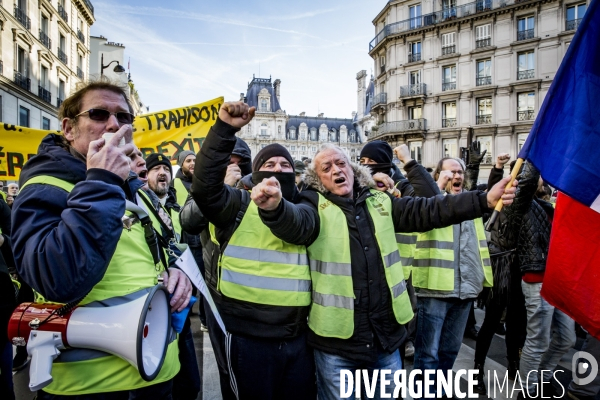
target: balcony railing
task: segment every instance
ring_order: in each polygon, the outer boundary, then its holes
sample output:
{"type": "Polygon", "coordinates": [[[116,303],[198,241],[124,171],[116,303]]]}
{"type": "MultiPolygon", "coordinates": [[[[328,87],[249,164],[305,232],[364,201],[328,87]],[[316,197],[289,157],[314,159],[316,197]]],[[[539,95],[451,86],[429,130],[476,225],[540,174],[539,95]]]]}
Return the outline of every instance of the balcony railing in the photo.
{"type": "Polygon", "coordinates": [[[38,97],[42,98],[45,101],[49,103],[51,103],[51,92],[48,90],[47,90],[41,86],[38,86],[38,97]]]}
{"type": "Polygon", "coordinates": [[[487,37],[489,38],[487,38],[476,40],[476,48],[481,48],[491,46],[491,38],[487,37]]]}
{"type": "Polygon", "coordinates": [[[60,48],[58,48],[57,54],[58,52],[58,57],[63,63],[67,65],[68,63],[68,58],[64,51],[60,48]]]}
{"type": "Polygon", "coordinates": [[[485,76],[481,77],[477,77],[476,80],[476,86],[491,85],[492,81],[492,80],[491,76],[485,76]]]}
{"type": "Polygon", "coordinates": [[[452,82],[443,82],[442,85],[442,91],[456,90],[456,82],[454,81],[452,82]]]}
{"type": "Polygon", "coordinates": [[[529,69],[531,70],[526,70],[518,71],[518,75],[517,80],[529,79],[533,79],[535,74],[535,70],[533,69],[529,69]]]}
{"type": "Polygon", "coordinates": [[[85,44],[85,37],[83,33],[78,29],[77,32],[77,36],[82,43],[85,44]]]}
{"type": "Polygon", "coordinates": [[[568,20],[566,21],[565,30],[568,31],[572,30],[576,30],[580,24],[582,20],[583,19],[576,19],[572,20],[568,20]]]}
{"type": "Polygon", "coordinates": [[[408,97],[413,96],[426,95],[426,84],[424,83],[420,83],[418,84],[414,84],[403,86],[400,87],[400,97],[408,97]]]}
{"type": "Polygon", "coordinates": [[[94,14],[94,8],[91,3],[91,2],[87,0],[83,0],[83,1],[86,5],[90,11],[93,16],[94,14]]]}
{"type": "Polygon", "coordinates": [[[369,136],[369,140],[370,139],[393,133],[403,133],[408,132],[421,131],[426,130],[426,119],[411,119],[413,120],[408,120],[389,122],[384,123],[378,126],[377,131],[373,130],[369,136]]]}
{"type": "Polygon", "coordinates": [[[456,51],[456,46],[454,45],[449,45],[451,46],[446,46],[442,47],[442,55],[446,55],[455,53],[456,51]]]}
{"type": "Polygon", "coordinates": [[[48,36],[44,31],[40,30],[39,33],[39,38],[43,45],[49,49],[51,49],[51,40],[48,36]]]}
{"type": "Polygon", "coordinates": [[[30,79],[26,77],[18,71],[14,70],[14,82],[19,86],[28,91],[30,91],[31,81],[30,79]]]}
{"type": "Polygon", "coordinates": [[[57,108],[60,107],[64,100],[65,99],[57,98],[57,108]]]}
{"type": "Polygon", "coordinates": [[[84,78],[84,74],[80,67],[77,67],[77,76],[81,79],[83,80],[84,78]]]}
{"type": "Polygon", "coordinates": [[[442,119],[442,126],[443,128],[456,127],[457,123],[456,118],[444,118],[446,119],[442,119]]]}
{"type": "Polygon", "coordinates": [[[68,22],[68,14],[62,5],[58,5],[58,13],[62,19],[66,22],[68,22]]]}
{"type": "Polygon", "coordinates": [[[387,93],[383,92],[374,96],[373,100],[372,107],[375,107],[377,105],[383,105],[387,104],[387,93]]]}
{"type": "Polygon", "coordinates": [[[421,61],[421,53],[410,53],[408,56],[408,62],[414,62],[421,61]]]}
{"type": "Polygon", "coordinates": [[[527,29],[529,30],[525,30],[519,31],[517,33],[517,41],[520,41],[529,39],[534,38],[534,29],[527,29]]]}
{"type": "Polygon", "coordinates": [[[479,0],[474,2],[455,7],[448,8],[428,14],[401,21],[386,25],[369,43],[369,52],[389,36],[432,25],[435,25],[446,21],[470,16],[478,13],[501,8],[521,2],[526,1],[534,1],[532,0],[479,0]]]}
{"type": "Polygon", "coordinates": [[[491,124],[492,120],[492,114],[485,114],[483,115],[477,115],[476,120],[476,124],[491,124]]]}
{"type": "Polygon", "coordinates": [[[14,15],[18,22],[22,24],[26,29],[30,30],[31,26],[31,22],[30,18],[26,15],[26,12],[18,7],[14,6],[14,15]]]}
{"type": "Polygon", "coordinates": [[[518,121],[522,121],[533,120],[534,118],[534,110],[526,110],[524,111],[518,111],[517,115],[517,119],[518,121]]]}

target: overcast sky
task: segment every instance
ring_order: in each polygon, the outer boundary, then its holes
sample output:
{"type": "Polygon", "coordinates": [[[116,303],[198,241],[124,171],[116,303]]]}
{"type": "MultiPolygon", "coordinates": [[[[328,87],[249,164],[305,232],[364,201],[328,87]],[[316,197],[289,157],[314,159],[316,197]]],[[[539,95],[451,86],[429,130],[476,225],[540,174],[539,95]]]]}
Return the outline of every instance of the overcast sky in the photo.
{"type": "Polygon", "coordinates": [[[132,78],[143,101],[154,111],[190,105],[223,95],[226,100],[238,100],[241,92],[245,93],[252,76],[276,79],[281,79],[281,106],[289,114],[297,114],[304,111],[310,116],[322,112],[328,117],[349,118],[356,109],[356,73],[364,68],[370,76],[374,61],[368,56],[368,43],[374,36],[374,28],[371,22],[387,1],[383,0],[334,0],[286,1],[280,0],[238,1],[172,0],[168,2],[155,0],[93,1],[96,21],[90,30],[93,36],[103,35],[110,41],[125,45],[125,67],[130,57],[132,78]]]}

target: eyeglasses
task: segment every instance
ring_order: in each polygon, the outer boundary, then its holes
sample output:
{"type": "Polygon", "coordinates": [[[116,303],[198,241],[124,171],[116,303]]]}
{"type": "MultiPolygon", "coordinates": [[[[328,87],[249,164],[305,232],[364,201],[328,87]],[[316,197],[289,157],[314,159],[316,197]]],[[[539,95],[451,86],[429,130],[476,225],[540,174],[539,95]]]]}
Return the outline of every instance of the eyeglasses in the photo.
{"type": "Polygon", "coordinates": [[[132,124],[135,117],[131,113],[122,111],[113,113],[107,110],[101,109],[90,109],[77,114],[74,119],[83,114],[88,113],[88,117],[92,120],[105,122],[109,119],[111,115],[115,115],[119,123],[124,124],[132,124]]]}

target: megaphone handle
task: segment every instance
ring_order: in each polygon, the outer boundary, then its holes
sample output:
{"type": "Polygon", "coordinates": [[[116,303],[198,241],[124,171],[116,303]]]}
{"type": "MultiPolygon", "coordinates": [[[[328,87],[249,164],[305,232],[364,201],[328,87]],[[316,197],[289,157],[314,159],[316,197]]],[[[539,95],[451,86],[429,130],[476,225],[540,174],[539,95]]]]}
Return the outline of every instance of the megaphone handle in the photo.
{"type": "Polygon", "coordinates": [[[58,349],[63,347],[61,336],[60,332],[42,331],[31,331],[28,343],[28,352],[31,356],[29,390],[34,391],[40,390],[51,383],[53,379],[51,373],[53,360],[57,358],[60,353],[58,349]]]}

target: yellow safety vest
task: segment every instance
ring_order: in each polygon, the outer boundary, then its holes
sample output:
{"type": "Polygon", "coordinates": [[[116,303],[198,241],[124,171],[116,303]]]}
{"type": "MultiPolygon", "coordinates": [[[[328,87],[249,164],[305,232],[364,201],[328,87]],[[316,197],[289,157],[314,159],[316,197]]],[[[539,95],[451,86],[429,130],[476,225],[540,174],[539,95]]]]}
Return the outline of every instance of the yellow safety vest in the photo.
{"type": "Polygon", "coordinates": [[[416,248],[418,233],[399,233],[395,233],[396,241],[402,264],[403,268],[403,272],[406,279],[410,277],[413,262],[416,248]]]}
{"type": "MultiPolygon", "coordinates": [[[[150,382],[143,380],[136,368],[122,358],[108,354],[98,357],[97,352],[92,358],[84,351],[80,352],[83,356],[76,360],[62,361],[55,361],[52,368],[53,382],[43,390],[54,395],[83,395],[87,394],[131,390],[148,386],[167,381],[173,378],[179,370],[178,349],[176,339],[169,344],[164,363],[158,376],[150,382]]],[[[115,252],[102,279],[81,302],[81,306],[117,297],[125,297],[154,286],[158,283],[156,270],[152,255],[145,240],[144,228],[138,222],[133,224],[130,229],[123,229],[115,252]]],[[[55,186],[69,192],[74,188],[73,184],[51,176],[37,176],[27,181],[22,189],[31,184],[46,184],[55,186]]],[[[153,213],[149,213],[153,226],[160,226],[153,213]]],[[[139,195],[146,196],[141,190],[139,195]]]]}
{"type": "MultiPolygon", "coordinates": [[[[320,233],[315,242],[308,247],[313,287],[312,303],[310,308],[308,324],[311,329],[320,336],[346,339],[352,336],[354,329],[354,298],[351,262],[349,233],[346,218],[342,211],[319,193],[319,203],[320,233]]],[[[366,201],[368,210],[374,225],[376,238],[382,259],[386,279],[391,295],[393,312],[398,323],[405,324],[413,318],[413,313],[406,287],[401,260],[394,234],[394,227],[391,215],[392,206],[391,199],[385,194],[375,190],[371,190],[372,195],[366,201]]]]}
{"type": "Polygon", "coordinates": [[[173,181],[173,185],[176,191],[176,199],[178,204],[182,207],[183,207],[186,201],[188,196],[188,192],[181,179],[176,177],[173,181]]]}

